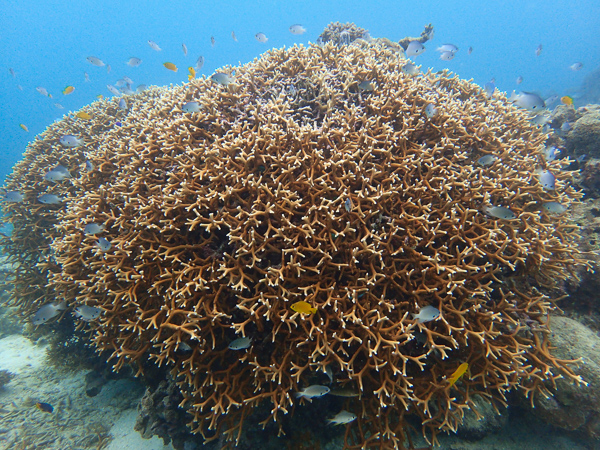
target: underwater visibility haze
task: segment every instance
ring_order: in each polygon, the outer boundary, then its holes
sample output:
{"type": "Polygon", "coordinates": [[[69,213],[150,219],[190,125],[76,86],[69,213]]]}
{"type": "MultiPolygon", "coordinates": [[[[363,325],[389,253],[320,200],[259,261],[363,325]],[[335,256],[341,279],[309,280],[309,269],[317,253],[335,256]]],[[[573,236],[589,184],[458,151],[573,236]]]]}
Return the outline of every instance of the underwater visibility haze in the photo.
{"type": "Polygon", "coordinates": [[[600,433],[600,305],[597,301],[600,191],[600,6],[597,1],[450,2],[191,2],[112,2],[6,1],[0,5],[2,59],[0,117],[1,234],[0,248],[0,448],[290,448],[596,448],[600,433]]]}

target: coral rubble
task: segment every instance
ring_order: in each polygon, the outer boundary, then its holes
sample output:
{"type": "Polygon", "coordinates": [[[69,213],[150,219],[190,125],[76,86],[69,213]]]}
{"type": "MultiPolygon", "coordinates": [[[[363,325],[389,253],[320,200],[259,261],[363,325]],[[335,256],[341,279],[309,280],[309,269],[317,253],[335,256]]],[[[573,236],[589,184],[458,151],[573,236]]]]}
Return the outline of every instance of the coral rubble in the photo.
{"type": "Polygon", "coordinates": [[[263,424],[281,424],[281,418],[303,403],[293,395],[329,372],[334,388],[354,392],[344,407],[359,417],[347,427],[346,445],[404,448],[407,437],[407,416],[416,417],[430,440],[440,430],[456,430],[466,411],[485,398],[495,410],[506,403],[506,391],[519,390],[532,399],[537,392],[548,393],[559,377],[581,383],[568,361],[552,356],[547,327],[551,301],[540,288],[574,275],[575,265],[584,263],[574,243],[578,234],[566,215],[547,214],[540,206],[549,201],[567,204],[580,199],[560,161],[546,162],[539,150],[547,137],[500,94],[489,99],[478,86],[447,73],[408,75],[400,71],[404,57],[381,42],[360,39],[347,46],[345,41],[270,50],[249,65],[222,69],[234,82],[219,84],[207,77],[169,88],[153,88],[128,98],[129,111],[119,111],[113,101],[98,101],[84,109],[92,116],[91,126],[70,116],[52,125],[31,144],[5,186],[23,193],[25,201],[2,204],[16,230],[1,246],[19,262],[11,302],[27,316],[59,296],[71,310],[82,304],[100,308],[103,315],[88,323],[97,349],[108,352],[116,370],[131,362],[141,371],[146,360],[170,367],[192,419],[191,428],[208,439],[240,440],[244,419],[258,406],[270,405],[263,424]],[[45,171],[59,163],[70,170],[74,178],[53,184],[44,180],[45,171]],[[556,190],[543,189],[535,172],[540,167],[556,175],[556,190]],[[441,312],[436,320],[421,322],[412,317],[428,305],[441,312]],[[85,145],[67,150],[58,141],[67,133],[82,137],[85,145]],[[35,199],[46,192],[61,196],[62,204],[45,206],[35,199]],[[248,350],[230,350],[228,344],[243,335],[252,339],[248,350]],[[82,233],[86,223],[104,224],[106,229],[96,236],[82,233]],[[467,372],[452,387],[448,380],[462,363],[469,363],[467,372]],[[296,312],[290,307],[301,300],[317,310],[313,315],[296,312]],[[510,208],[513,220],[494,218],[493,207],[510,208]],[[181,107],[186,101],[200,102],[201,112],[185,113],[181,107]],[[486,154],[498,158],[488,167],[476,162],[486,154]],[[429,104],[435,105],[435,114],[425,113],[429,104]],[[111,245],[98,247],[100,236],[111,245]],[[373,89],[358,88],[366,80],[373,89]]]}

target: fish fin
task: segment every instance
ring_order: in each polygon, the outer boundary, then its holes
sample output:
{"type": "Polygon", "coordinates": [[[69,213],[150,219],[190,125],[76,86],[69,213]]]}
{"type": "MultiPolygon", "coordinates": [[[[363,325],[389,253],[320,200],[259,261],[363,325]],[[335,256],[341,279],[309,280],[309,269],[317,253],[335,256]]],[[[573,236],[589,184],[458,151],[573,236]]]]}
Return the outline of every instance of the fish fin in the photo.
{"type": "Polygon", "coordinates": [[[310,308],[310,310],[309,310],[311,314],[315,314],[317,312],[317,308],[313,307],[314,308],[310,308]]]}

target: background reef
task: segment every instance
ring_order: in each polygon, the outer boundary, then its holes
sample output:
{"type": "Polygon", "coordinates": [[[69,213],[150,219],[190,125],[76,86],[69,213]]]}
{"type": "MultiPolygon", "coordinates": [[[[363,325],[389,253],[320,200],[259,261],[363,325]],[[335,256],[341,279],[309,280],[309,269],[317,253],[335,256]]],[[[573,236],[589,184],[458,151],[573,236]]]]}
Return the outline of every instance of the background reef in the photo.
{"type": "MultiPolygon", "coordinates": [[[[5,185],[24,194],[24,202],[2,203],[15,232],[1,242],[5,252],[18,262],[10,302],[27,318],[47,303],[63,299],[71,311],[82,304],[102,309],[101,318],[78,325],[89,330],[92,342],[119,369],[132,362],[139,374],[147,373],[149,362],[170,369],[179,392],[164,384],[159,388],[188,411],[193,432],[212,439],[241,440],[245,417],[259,413],[262,425],[290,433],[288,416],[308,407],[321,422],[345,408],[359,417],[346,428],[346,446],[410,447],[409,428],[419,428],[435,443],[438,430],[457,431],[466,411],[498,410],[507,404],[507,392],[518,390],[533,404],[539,392],[549,397],[559,379],[584,383],[573,367],[577,355],[551,353],[548,326],[553,297],[588,264],[577,245],[580,234],[567,215],[551,214],[542,208],[548,202],[576,205],[581,197],[563,160],[546,161],[542,148],[548,136],[500,93],[489,97],[479,87],[446,72],[407,75],[402,47],[368,39],[354,26],[352,32],[320,45],[271,50],[247,65],[222,69],[232,80],[194,79],[180,87],[154,88],[128,97],[127,111],[104,99],[83,108],[93,119],[87,122],[71,115],[52,125],[31,144],[5,185]],[[293,395],[310,384],[327,384],[331,376],[332,389],[350,394],[324,412],[293,395]],[[61,163],[73,177],[54,184],[44,179],[46,172],[61,163]],[[413,317],[428,305],[442,313],[438,319],[421,323],[413,317]],[[539,168],[555,175],[556,189],[545,189],[537,178],[539,168]],[[253,339],[248,350],[230,351],[228,344],[242,335],[253,339]],[[73,134],[83,139],[83,146],[64,149],[59,138],[73,134]],[[303,300],[318,310],[313,314],[299,314],[290,307],[303,300]],[[41,204],[36,198],[50,192],[64,200],[56,205],[41,204]],[[105,224],[105,230],[96,236],[82,233],[86,224],[105,224]],[[454,386],[448,380],[463,362],[469,370],[454,386]],[[515,218],[500,220],[493,207],[508,207],[515,218]],[[182,106],[191,100],[200,103],[200,112],[186,113],[182,106]],[[496,158],[490,166],[477,163],[486,154],[496,158]],[[98,248],[99,236],[111,242],[108,250],[98,248]]],[[[145,402],[154,404],[156,396],[149,392],[145,402]]],[[[168,437],[168,424],[156,425],[168,437]]],[[[343,30],[335,23],[328,32],[343,30]]]]}

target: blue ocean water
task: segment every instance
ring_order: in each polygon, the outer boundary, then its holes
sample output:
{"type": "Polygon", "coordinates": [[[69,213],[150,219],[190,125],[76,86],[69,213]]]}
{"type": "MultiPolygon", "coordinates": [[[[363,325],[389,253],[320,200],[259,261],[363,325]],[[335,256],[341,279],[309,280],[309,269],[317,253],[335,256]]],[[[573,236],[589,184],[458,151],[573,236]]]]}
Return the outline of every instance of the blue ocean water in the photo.
{"type": "Polygon", "coordinates": [[[194,1],[66,1],[5,0],[0,3],[0,43],[2,50],[0,117],[0,179],[4,179],[21,155],[28,141],[63,114],[94,101],[97,95],[110,96],[106,86],[127,74],[137,84],[164,85],[186,81],[187,67],[195,65],[198,56],[203,55],[206,62],[201,74],[210,75],[217,67],[248,62],[269,48],[314,42],[330,21],[351,22],[369,30],[372,36],[398,40],[406,36],[418,36],[428,22],[435,26],[435,38],[427,44],[427,51],[416,59],[417,64],[438,69],[447,68],[481,85],[494,78],[499,89],[510,92],[513,88],[545,94],[575,94],[584,76],[600,64],[600,47],[596,44],[600,30],[600,4],[597,0],[496,2],[386,1],[278,1],[274,0],[202,2],[194,1]],[[460,50],[452,61],[440,61],[435,48],[442,43],[454,43],[460,50]],[[112,67],[111,71],[91,65],[85,58],[91,55],[100,58],[112,67]],[[308,30],[303,36],[292,35],[287,29],[297,22],[308,30]],[[132,55],[144,60],[138,68],[132,68],[124,64],[132,55]],[[180,69],[177,73],[166,70],[162,64],[167,61],[175,63],[180,69]],[[270,40],[261,44],[254,37],[257,32],[264,32],[270,40]],[[156,41],[163,50],[158,53],[149,47],[147,40],[156,41]],[[583,62],[583,70],[573,72],[568,66],[576,62],[583,62]],[[38,86],[46,88],[53,98],[46,97],[35,91],[38,86]],[[66,97],[61,92],[69,84],[76,89],[66,97]],[[535,51],[539,44],[543,45],[542,54],[536,58],[535,51]],[[189,51],[187,58],[181,49],[184,42],[189,51]],[[522,75],[524,82],[518,86],[515,79],[522,75]],[[89,73],[90,83],[84,82],[84,72],[89,73]],[[29,133],[20,128],[19,124],[27,125],[29,133]],[[211,47],[210,36],[215,38],[216,44],[211,47]],[[54,103],[60,103],[65,109],[58,109],[54,103]],[[233,30],[239,41],[231,39],[233,30]],[[473,48],[472,55],[466,54],[469,47],[473,48]]]}

